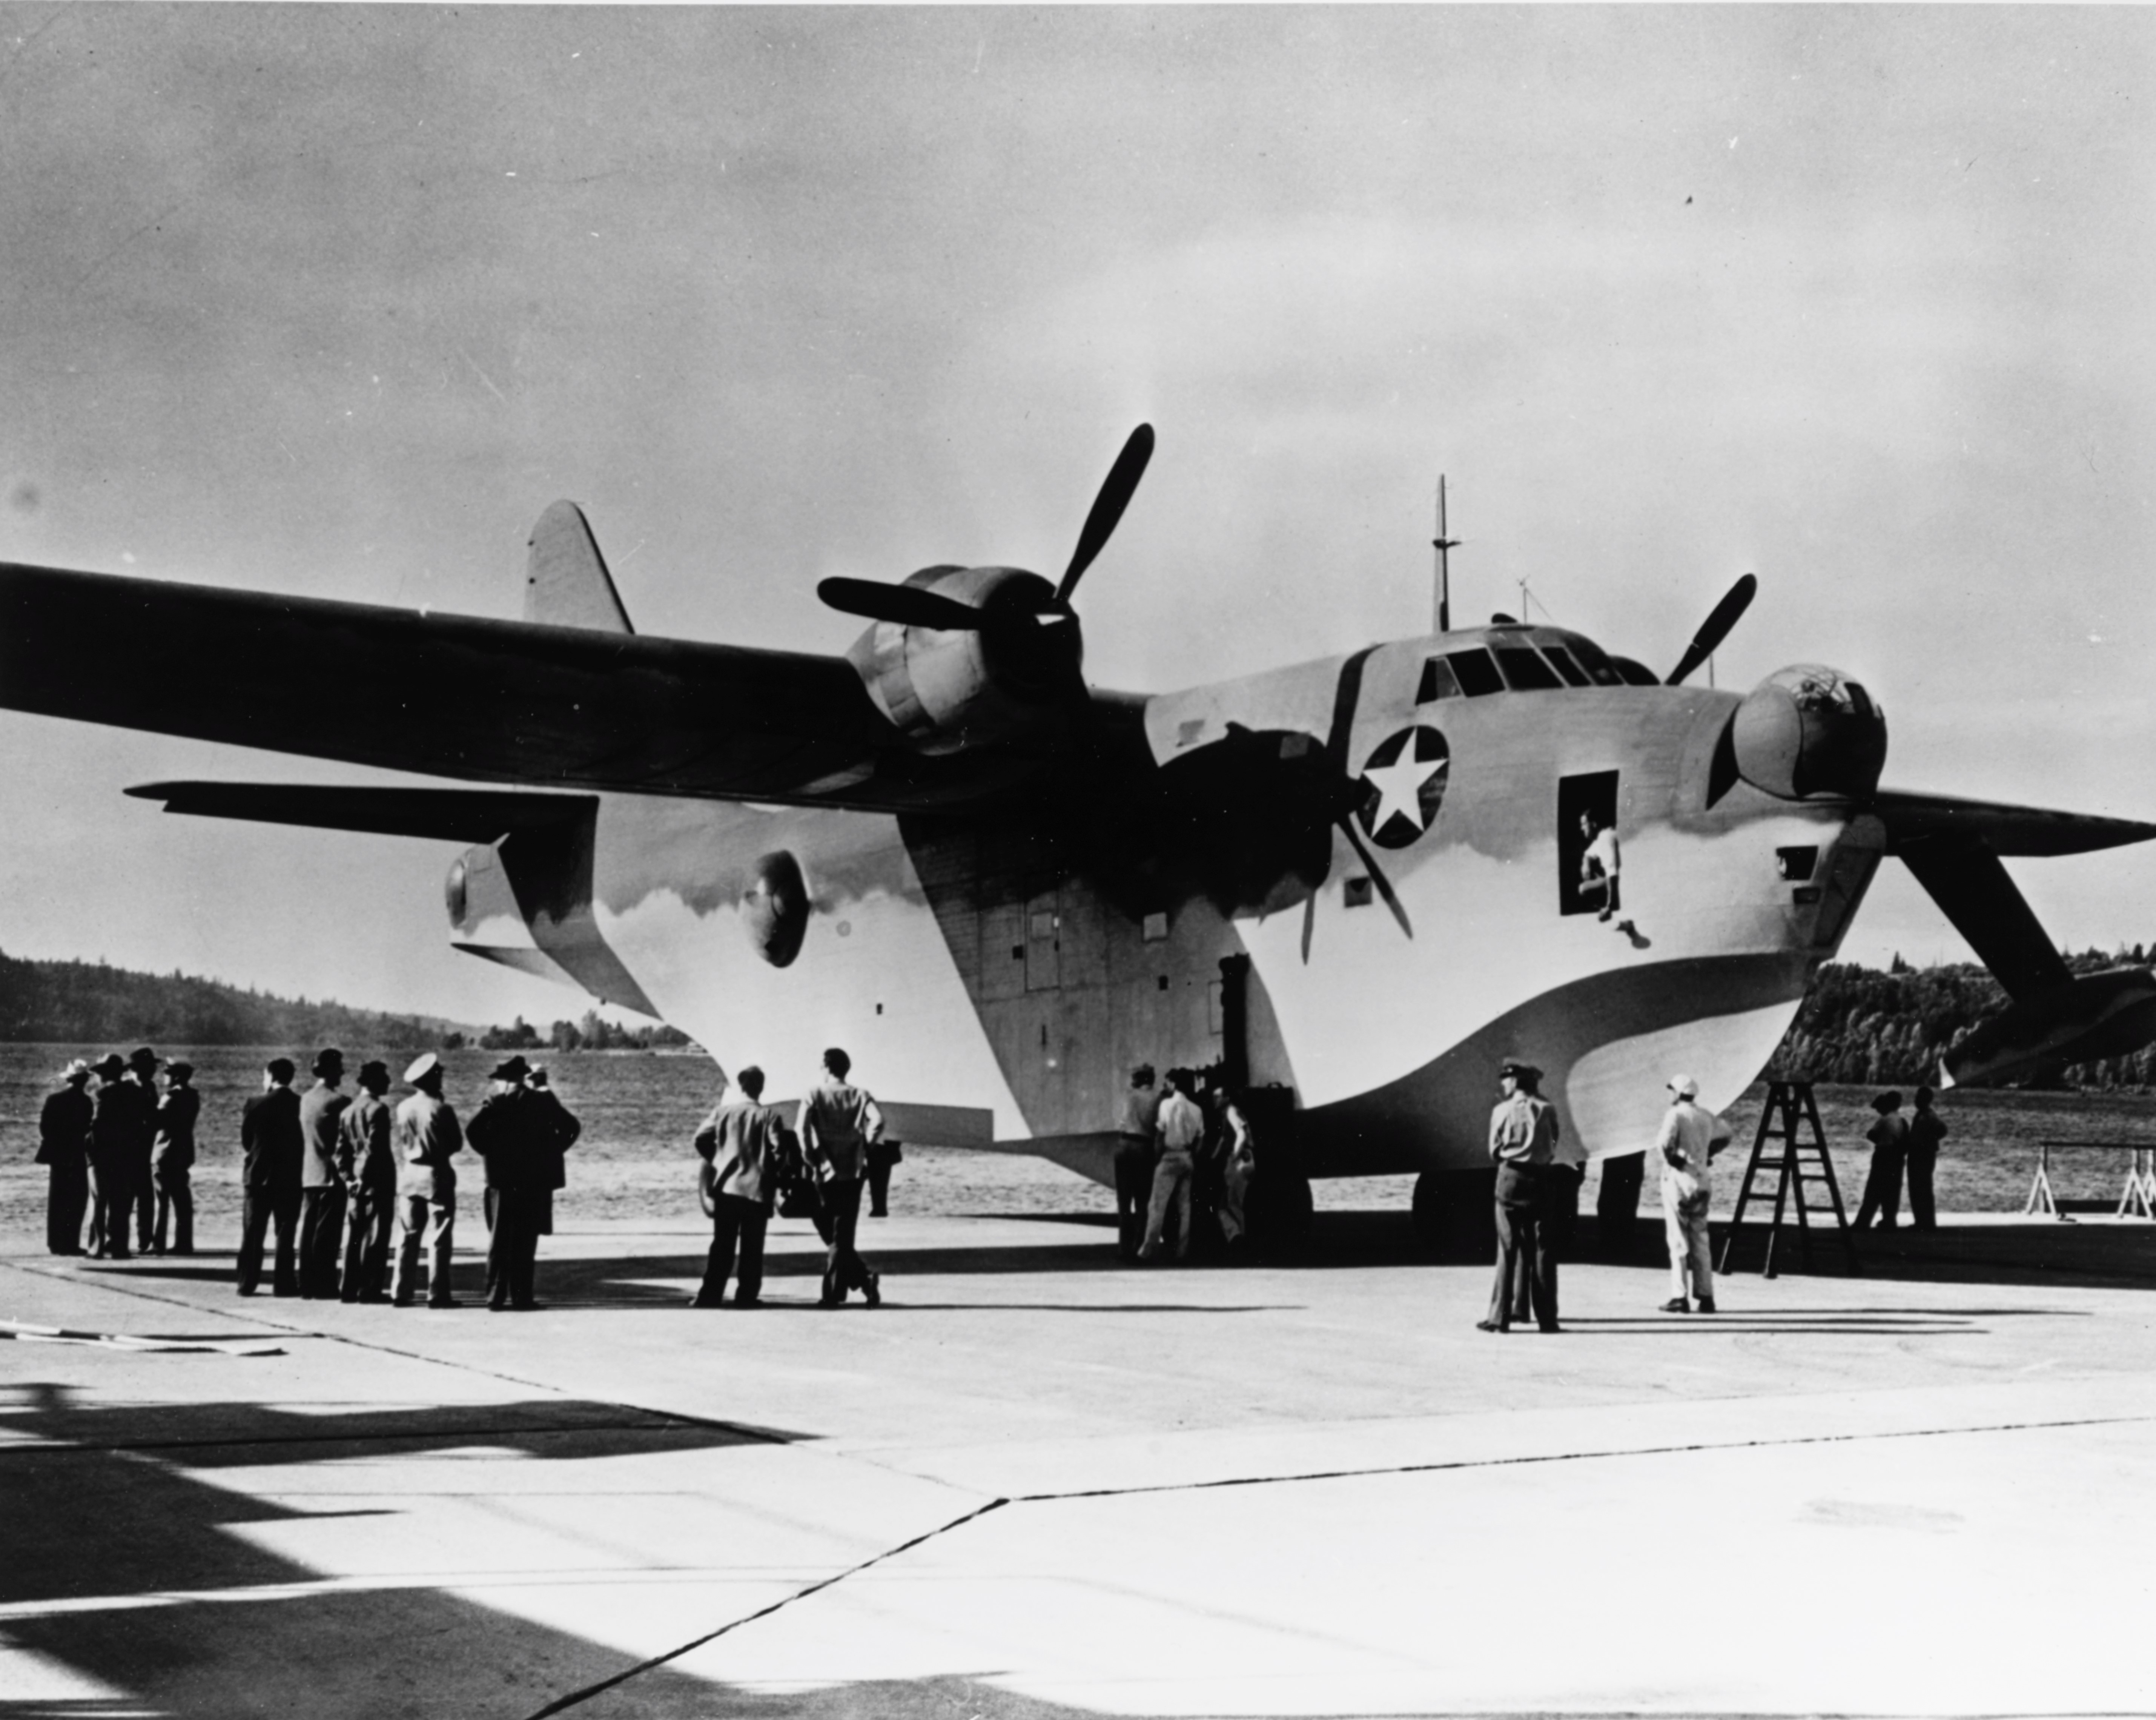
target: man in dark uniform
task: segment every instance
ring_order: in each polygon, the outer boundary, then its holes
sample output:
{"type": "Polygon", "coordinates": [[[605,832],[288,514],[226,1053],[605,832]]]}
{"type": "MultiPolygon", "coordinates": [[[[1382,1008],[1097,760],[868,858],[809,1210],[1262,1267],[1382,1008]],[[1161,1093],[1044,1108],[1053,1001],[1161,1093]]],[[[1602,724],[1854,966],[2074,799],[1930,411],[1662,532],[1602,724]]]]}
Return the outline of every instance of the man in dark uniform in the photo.
{"type": "Polygon", "coordinates": [[[1897,1090],[1878,1094],[1871,1103],[1877,1117],[1866,1136],[1874,1148],[1861,1199],[1851,1228],[1861,1230],[1871,1226],[1876,1216],[1883,1230],[1897,1228],[1909,1132],[1908,1121],[1901,1116],[1902,1096],[1897,1090]]]}
{"type": "Polygon", "coordinates": [[[361,1091],[339,1117],[336,1170],[346,1192],[347,1230],[341,1293],[341,1301],[378,1302],[388,1300],[387,1281],[391,1229],[396,1206],[397,1167],[393,1137],[393,1113],[385,1099],[391,1081],[385,1062],[372,1060],[362,1065],[357,1079],[361,1091]]]}
{"type": "Polygon", "coordinates": [[[1136,1260],[1143,1235],[1154,1168],[1154,1141],[1160,1098],[1155,1088],[1155,1070],[1147,1063],[1131,1071],[1129,1089],[1123,1097],[1118,1127],[1120,1142],[1114,1155],[1119,1253],[1127,1260],[1136,1260]]]}
{"type": "Polygon", "coordinates": [[[155,1252],[182,1255],[193,1254],[193,1211],[191,1172],[196,1156],[195,1134],[201,1096],[192,1086],[192,1065],[177,1060],[167,1066],[167,1087],[157,1106],[151,1161],[151,1177],[157,1198],[152,1246],[155,1252]]]}
{"type": "Polygon", "coordinates": [[[1509,1332],[1516,1273],[1526,1277],[1537,1325],[1544,1332],[1558,1332],[1554,1252],[1547,1237],[1559,1129],[1553,1106],[1538,1095],[1539,1071],[1522,1062],[1507,1061],[1499,1070],[1502,1098],[1491,1116],[1490,1153],[1498,1168],[1496,1197],[1498,1255],[1489,1315],[1476,1325],[1486,1332],[1509,1332]]]}
{"type": "Polygon", "coordinates": [[[154,1080],[160,1060],[151,1047],[141,1045],[130,1055],[126,1080],[134,1090],[134,1126],[129,1159],[129,1175],[137,1252],[151,1253],[155,1233],[157,1204],[152,1171],[159,1096],[154,1080]]]}
{"type": "Polygon", "coordinates": [[[536,1253],[539,1235],[551,1228],[552,1170],[560,1161],[546,1138],[547,1128],[525,1082],[529,1069],[521,1055],[513,1055],[492,1071],[493,1088],[465,1129],[467,1141],[485,1162],[485,1209],[490,1229],[487,1267],[488,1307],[492,1312],[535,1307],[536,1253]]]}
{"type": "Polygon", "coordinates": [[[95,1068],[100,1084],[95,1092],[90,1141],[94,1212],[90,1243],[91,1255],[98,1258],[129,1259],[128,1223],[133,1204],[132,1167],[137,1135],[140,1089],[126,1079],[126,1063],[117,1053],[107,1055],[95,1068]]]}
{"type": "Polygon", "coordinates": [[[85,1251],[81,1235],[90,1191],[88,1159],[94,1104],[85,1088],[92,1071],[86,1060],[71,1060],[63,1074],[63,1086],[46,1098],[40,1117],[40,1143],[35,1161],[49,1167],[48,1249],[54,1255],[81,1255],[85,1251]]]}
{"type": "Polygon", "coordinates": [[[766,1230],[777,1192],[775,1172],[788,1137],[778,1112],[760,1102],[765,1080],[762,1070],[752,1065],[741,1070],[737,1079],[742,1099],[715,1106],[695,1135],[695,1149],[713,1168],[712,1210],[713,1234],[703,1281],[690,1306],[714,1309],[722,1305],[726,1281],[733,1272],[737,1242],[740,1269],[734,1306],[747,1309],[759,1306],[766,1230]]]}
{"type": "Polygon", "coordinates": [[[316,1081],[300,1101],[300,1114],[303,1137],[302,1210],[299,1270],[301,1296],[311,1298],[333,1299],[337,1296],[338,1255],[343,1226],[345,1192],[336,1167],[340,1120],[352,1100],[340,1090],[345,1067],[341,1050],[326,1048],[319,1052],[312,1065],[316,1081]]]}
{"type": "Polygon", "coordinates": [[[300,1097],[290,1088],[296,1070],[291,1060],[280,1056],[265,1064],[263,1092],[247,1101],[242,1117],[243,1185],[242,1232],[237,1260],[239,1294],[252,1296],[259,1287],[265,1241],[273,1220],[275,1227],[275,1293],[281,1296],[300,1294],[295,1255],[295,1235],[301,1208],[304,1147],[300,1097]]]}
{"type": "Polygon", "coordinates": [[[839,1307],[850,1289],[859,1288],[870,1307],[880,1306],[880,1277],[860,1257],[855,1245],[868,1144],[881,1137],[885,1127],[880,1110],[867,1092],[848,1083],[851,1060],[844,1050],[833,1046],[824,1054],[824,1078],[809,1094],[801,1107],[801,1137],[804,1155],[817,1173],[831,1229],[819,1307],[839,1307]]]}

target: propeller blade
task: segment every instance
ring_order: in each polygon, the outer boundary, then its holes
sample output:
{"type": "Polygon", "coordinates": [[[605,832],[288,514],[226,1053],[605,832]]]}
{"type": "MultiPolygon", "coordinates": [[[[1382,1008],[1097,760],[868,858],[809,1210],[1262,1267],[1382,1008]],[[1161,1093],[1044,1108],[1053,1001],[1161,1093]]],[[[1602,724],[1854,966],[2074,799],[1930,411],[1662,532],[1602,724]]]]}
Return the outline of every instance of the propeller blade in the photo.
{"type": "Polygon", "coordinates": [[[1408,916],[1389,881],[1364,844],[1352,814],[1342,816],[1338,823],[1369,873],[1381,896],[1405,935],[1412,940],[1414,934],[1408,916]]]}
{"type": "Polygon", "coordinates": [[[819,598],[829,606],[843,613],[901,625],[945,630],[977,630],[985,619],[980,609],[921,588],[834,576],[820,582],[817,588],[819,598]]]}
{"type": "Polygon", "coordinates": [[[1744,574],[1715,607],[1666,680],[1666,685],[1679,685],[1712,654],[1742,616],[1756,595],[1758,582],[1752,573],[1744,574]]]}
{"type": "Polygon", "coordinates": [[[1058,601],[1067,603],[1081,576],[1104,547],[1120,521],[1151,458],[1155,440],[1152,425],[1142,423],[1131,434],[1100,490],[1083,526],[1073,557],[1057,588],[1058,601]]]}
{"type": "Polygon", "coordinates": [[[1312,939],[1317,893],[1317,888],[1313,886],[1306,896],[1301,936],[1301,954],[1302,964],[1306,966],[1309,961],[1312,939]]]}

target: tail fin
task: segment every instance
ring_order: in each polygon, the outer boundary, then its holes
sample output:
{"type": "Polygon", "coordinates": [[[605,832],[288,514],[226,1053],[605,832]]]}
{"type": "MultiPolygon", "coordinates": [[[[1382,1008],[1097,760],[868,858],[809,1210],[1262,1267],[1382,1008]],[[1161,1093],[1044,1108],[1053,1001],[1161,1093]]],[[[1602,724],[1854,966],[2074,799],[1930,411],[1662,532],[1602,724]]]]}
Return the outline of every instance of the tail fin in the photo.
{"type": "Polygon", "coordinates": [[[584,515],[574,503],[558,500],[542,513],[530,537],[524,618],[528,622],[625,634],[634,633],[584,515]]]}

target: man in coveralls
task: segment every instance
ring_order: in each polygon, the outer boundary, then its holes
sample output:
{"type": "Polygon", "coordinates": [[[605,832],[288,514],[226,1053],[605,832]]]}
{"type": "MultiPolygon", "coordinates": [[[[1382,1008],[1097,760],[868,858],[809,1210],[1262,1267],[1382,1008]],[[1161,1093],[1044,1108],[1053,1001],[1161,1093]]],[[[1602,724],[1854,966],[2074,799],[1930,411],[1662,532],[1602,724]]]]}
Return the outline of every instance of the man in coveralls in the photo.
{"type": "Polygon", "coordinates": [[[885,1120],[871,1096],[848,1083],[851,1060],[844,1050],[833,1046],[824,1054],[824,1079],[810,1092],[801,1108],[802,1148],[809,1163],[816,1168],[830,1230],[829,1253],[819,1307],[839,1307],[850,1289],[860,1288],[869,1307],[880,1306],[880,1277],[857,1254],[855,1239],[869,1142],[882,1137],[885,1120]]]}
{"type": "Polygon", "coordinates": [[[69,1256],[83,1255],[82,1230],[90,1194],[88,1155],[94,1104],[85,1088],[92,1071],[86,1060],[73,1059],[65,1068],[62,1086],[46,1098],[40,1117],[40,1143],[35,1161],[49,1167],[48,1250],[52,1255],[69,1256]]]}
{"type": "Polygon", "coordinates": [[[386,1302],[390,1239],[396,1204],[397,1165],[393,1142],[393,1114],[385,1098],[391,1081],[386,1063],[377,1060],[364,1063],[358,1075],[359,1094],[344,1111],[339,1122],[336,1168],[346,1191],[347,1224],[341,1293],[343,1302],[386,1302]]]}
{"type": "Polygon", "coordinates": [[[1547,1233],[1554,1190],[1561,1176],[1554,1160],[1560,1131],[1554,1107],[1537,1092],[1540,1071],[1530,1065],[1508,1060],[1499,1071],[1502,1098],[1491,1114],[1489,1149],[1498,1167],[1495,1199],[1498,1252],[1489,1315],[1477,1324],[1478,1329],[1496,1332],[1509,1332],[1512,1311],[1511,1293],[1516,1272],[1525,1275],[1537,1326],[1546,1333],[1559,1331],[1554,1249],[1547,1233]]]}
{"type": "Polygon", "coordinates": [[[345,1067],[341,1050],[327,1047],[318,1053],[311,1067],[316,1081],[300,1100],[300,1120],[304,1144],[300,1278],[302,1296],[332,1300],[338,1296],[338,1259],[343,1230],[345,1194],[336,1166],[340,1121],[352,1099],[340,1090],[345,1067]]]}
{"type": "Polygon", "coordinates": [[[281,1055],[265,1064],[263,1092],[249,1100],[243,1110],[241,1133],[244,1156],[242,1231],[237,1263],[239,1294],[252,1296],[259,1286],[265,1240],[273,1220],[275,1227],[275,1294],[296,1296],[300,1289],[295,1263],[295,1233],[302,1202],[302,1163],[305,1149],[300,1117],[300,1098],[290,1089],[296,1066],[281,1055]]]}
{"type": "Polygon", "coordinates": [[[694,1137],[695,1150],[713,1168],[713,1235],[703,1281],[690,1306],[707,1309],[722,1307],[727,1278],[733,1275],[738,1245],[739,1268],[735,1307],[759,1307],[767,1225],[777,1194],[776,1171],[788,1135],[778,1111],[760,1102],[766,1076],[758,1066],[741,1069],[736,1080],[742,1098],[731,1104],[721,1101],[706,1117],[694,1137]]]}
{"type": "Polygon", "coordinates": [[[464,1142],[454,1112],[442,1096],[444,1070],[435,1053],[423,1054],[407,1068],[404,1079],[417,1090],[396,1108],[393,1132],[398,1168],[397,1204],[399,1239],[392,1291],[394,1305],[409,1307],[415,1299],[423,1232],[429,1259],[429,1307],[444,1309],[457,1306],[450,1289],[457,1176],[452,1161],[464,1142]]]}

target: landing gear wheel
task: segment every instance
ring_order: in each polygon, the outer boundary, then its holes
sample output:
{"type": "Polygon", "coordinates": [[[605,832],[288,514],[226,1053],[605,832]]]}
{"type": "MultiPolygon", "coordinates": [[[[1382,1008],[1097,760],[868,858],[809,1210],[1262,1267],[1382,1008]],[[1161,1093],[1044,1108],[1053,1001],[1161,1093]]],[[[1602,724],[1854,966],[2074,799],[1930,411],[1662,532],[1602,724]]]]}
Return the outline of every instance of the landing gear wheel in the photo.
{"type": "Polygon", "coordinates": [[[1252,1240],[1258,1250],[1270,1257],[1290,1256],[1301,1251],[1308,1243],[1314,1213],[1314,1202],[1308,1178],[1299,1174],[1260,1172],[1253,1183],[1249,1215],[1252,1240]]]}
{"type": "Polygon", "coordinates": [[[1488,1261],[1495,1257],[1494,1169],[1423,1173],[1418,1177],[1413,1196],[1412,1222],[1418,1242],[1430,1257],[1456,1262],[1488,1261]]]}

